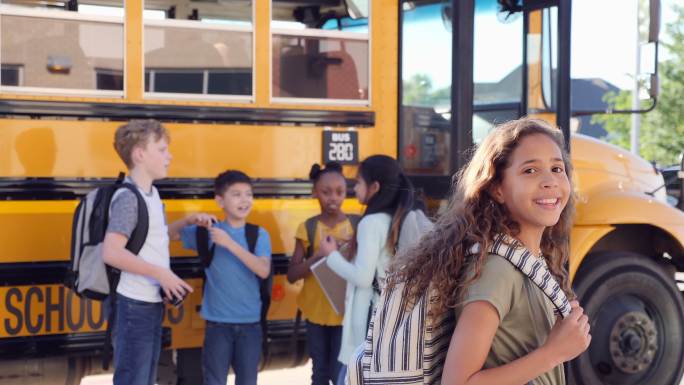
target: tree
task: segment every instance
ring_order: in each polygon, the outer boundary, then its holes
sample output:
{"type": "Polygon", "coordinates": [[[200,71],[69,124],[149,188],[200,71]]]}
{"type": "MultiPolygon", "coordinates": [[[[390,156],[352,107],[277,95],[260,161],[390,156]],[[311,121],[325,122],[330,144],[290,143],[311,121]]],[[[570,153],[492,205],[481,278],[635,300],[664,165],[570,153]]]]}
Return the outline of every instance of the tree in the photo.
{"type": "Polygon", "coordinates": [[[416,74],[403,82],[403,105],[434,107],[443,104],[449,105],[450,95],[450,87],[445,87],[437,90],[433,89],[432,79],[426,74],[416,74]]]}
{"type": "MultiPolygon", "coordinates": [[[[674,5],[673,9],[677,19],[665,27],[669,39],[660,43],[668,50],[670,55],[668,59],[660,62],[659,71],[661,85],[658,104],[654,111],[642,115],[640,144],[642,157],[662,165],[668,165],[679,163],[680,154],[684,151],[684,6],[674,5]]],[[[631,125],[629,115],[597,115],[593,117],[592,122],[602,123],[608,134],[604,139],[614,144],[628,149],[630,142],[630,131],[631,125]]],[[[619,93],[608,93],[605,98],[606,102],[615,109],[631,109],[631,92],[623,91],[619,93]]]]}

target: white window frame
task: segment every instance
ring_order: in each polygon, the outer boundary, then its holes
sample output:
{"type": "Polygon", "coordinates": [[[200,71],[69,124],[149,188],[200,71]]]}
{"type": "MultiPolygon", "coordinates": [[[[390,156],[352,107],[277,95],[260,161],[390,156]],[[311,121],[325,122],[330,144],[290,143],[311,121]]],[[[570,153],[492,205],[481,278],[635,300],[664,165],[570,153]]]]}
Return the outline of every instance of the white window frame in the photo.
{"type": "MultiPolygon", "coordinates": [[[[190,20],[164,19],[165,20],[147,19],[143,21],[143,55],[142,77],[143,81],[147,68],[145,64],[145,56],[144,41],[145,27],[149,26],[154,27],[165,27],[195,29],[232,32],[247,32],[251,33],[252,58],[251,62],[252,78],[252,84],[251,95],[210,94],[145,92],[143,83],[143,96],[145,100],[171,100],[224,102],[243,103],[255,103],[256,73],[256,59],[254,23],[255,17],[255,0],[251,2],[252,14],[252,21],[250,25],[235,24],[235,25],[212,23],[190,20]]],[[[208,70],[197,69],[198,72],[204,71],[204,80],[203,92],[208,91],[207,83],[208,79],[208,70]]],[[[150,69],[150,89],[153,89],[153,73],[160,72],[158,69],[150,69]]],[[[170,67],[169,72],[175,72],[182,71],[185,69],[171,69],[170,67]]]]}
{"type": "MultiPolygon", "coordinates": [[[[372,21],[371,4],[369,1],[368,20],[368,33],[353,32],[333,30],[311,29],[303,29],[271,28],[269,40],[269,81],[270,99],[271,103],[288,104],[323,105],[324,106],[355,106],[370,107],[372,98],[372,41],[371,37],[372,31],[371,25],[372,21]],[[341,99],[319,98],[281,97],[273,97],[273,36],[317,37],[334,39],[368,41],[368,94],[366,99],[341,99]]],[[[269,19],[273,21],[270,14],[269,19]]],[[[271,0],[271,9],[273,5],[271,0]]]]}
{"type": "MultiPolygon", "coordinates": [[[[47,87],[7,86],[0,85],[0,91],[4,93],[20,94],[43,95],[78,96],[104,98],[124,98],[126,91],[126,55],[125,51],[126,33],[126,22],[125,17],[121,18],[113,16],[86,15],[71,11],[56,10],[37,8],[30,8],[12,5],[0,4],[0,19],[4,16],[13,16],[75,21],[86,21],[122,25],[123,39],[122,44],[124,51],[122,54],[123,63],[124,89],[120,91],[89,89],[78,89],[47,87]]],[[[23,82],[23,70],[21,81],[23,82]]],[[[2,51],[0,46],[0,56],[2,51]]]]}

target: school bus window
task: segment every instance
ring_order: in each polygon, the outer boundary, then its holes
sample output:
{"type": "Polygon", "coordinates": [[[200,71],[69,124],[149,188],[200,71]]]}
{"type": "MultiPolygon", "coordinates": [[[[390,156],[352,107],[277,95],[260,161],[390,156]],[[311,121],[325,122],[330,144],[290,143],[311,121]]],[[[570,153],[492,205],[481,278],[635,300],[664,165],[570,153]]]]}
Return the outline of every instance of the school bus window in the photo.
{"type": "Polygon", "coordinates": [[[327,30],[338,30],[343,31],[363,33],[368,34],[368,21],[366,18],[360,19],[353,19],[349,17],[344,18],[334,19],[328,19],[322,27],[322,29],[327,30]]]}
{"type": "Polygon", "coordinates": [[[474,83],[474,104],[495,104],[515,102],[520,102],[522,97],[523,31],[523,21],[522,12],[512,13],[499,9],[498,0],[485,0],[475,2],[473,71],[474,83]]]}
{"type": "MultiPolygon", "coordinates": [[[[344,2],[329,6],[324,5],[294,6],[290,3],[272,1],[272,96],[275,102],[302,102],[362,105],[367,105],[370,97],[369,45],[368,18],[358,18],[350,22],[351,10],[344,2]]],[[[354,15],[368,14],[368,3],[358,2],[354,15]],[[359,7],[365,7],[365,12],[358,12],[359,7]]]]}
{"type": "MultiPolygon", "coordinates": [[[[150,13],[144,16],[145,21],[144,34],[145,90],[148,97],[163,97],[169,94],[173,97],[204,98],[251,101],[253,93],[253,44],[252,1],[207,2],[183,1],[163,10],[156,8],[145,9],[150,13]],[[162,11],[164,19],[158,18],[162,11]]],[[[152,7],[158,4],[151,1],[145,4],[152,7]]]]}
{"type": "Polygon", "coordinates": [[[558,37],[557,33],[558,11],[556,7],[552,7],[541,10],[531,11],[528,17],[527,54],[527,74],[528,78],[527,87],[527,113],[536,113],[556,110],[556,79],[558,50],[557,43],[558,37]]]}
{"type": "Polygon", "coordinates": [[[542,56],[541,60],[542,66],[542,88],[544,101],[547,108],[553,111],[556,109],[556,92],[557,54],[557,43],[558,39],[557,34],[558,12],[557,7],[552,7],[543,10],[542,17],[542,56]]]}
{"type": "Polygon", "coordinates": [[[477,111],[473,114],[472,133],[472,139],[474,144],[480,144],[492,128],[499,124],[503,123],[507,121],[516,119],[521,116],[521,111],[517,108],[511,108],[507,109],[503,108],[499,108],[499,109],[487,111],[477,111]]]}
{"type": "MultiPolygon", "coordinates": [[[[123,38],[124,34],[123,17],[114,15],[96,15],[46,7],[43,2],[17,2],[4,0],[0,7],[0,57],[3,69],[2,76],[6,80],[1,82],[0,91],[7,93],[22,92],[53,94],[117,97],[123,97],[123,73],[124,59],[123,38]],[[108,73],[110,81],[104,81],[98,74],[108,73]]],[[[120,0],[118,9],[122,9],[123,1],[120,0]]]]}
{"type": "Polygon", "coordinates": [[[523,64],[523,17],[522,12],[502,8],[499,1],[493,0],[482,0],[475,3],[473,72],[474,80],[474,110],[472,128],[472,140],[473,144],[479,144],[493,127],[509,120],[516,119],[522,115],[521,106],[523,88],[522,84],[523,64]]]}
{"type": "Polygon", "coordinates": [[[451,138],[451,65],[452,61],[451,26],[443,20],[443,15],[448,12],[446,3],[438,4],[421,4],[405,1],[402,7],[402,39],[401,43],[402,65],[401,69],[402,85],[399,156],[402,166],[410,175],[423,175],[444,176],[451,174],[450,150],[451,138]]]}

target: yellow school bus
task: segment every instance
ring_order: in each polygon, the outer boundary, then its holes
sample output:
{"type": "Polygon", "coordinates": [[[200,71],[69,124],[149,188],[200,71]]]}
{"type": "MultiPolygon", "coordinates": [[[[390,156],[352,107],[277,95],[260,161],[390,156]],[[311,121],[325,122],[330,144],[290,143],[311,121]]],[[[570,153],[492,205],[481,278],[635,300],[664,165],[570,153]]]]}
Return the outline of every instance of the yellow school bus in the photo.
{"type": "MultiPolygon", "coordinates": [[[[436,206],[447,196],[452,174],[465,162],[467,149],[478,142],[495,123],[525,115],[538,115],[558,124],[569,136],[572,119],[569,66],[571,13],[569,0],[526,1],[272,0],[77,0],[62,1],[4,0],[0,6],[0,189],[0,316],[0,383],[78,384],[82,376],[99,371],[106,319],[100,303],[80,299],[62,285],[69,258],[71,219],[79,197],[96,187],[111,181],[124,166],[112,147],[114,129],[129,118],[161,119],[170,130],[173,159],[169,178],[157,184],[166,206],[169,222],[196,211],[218,213],[212,194],[212,178],[227,168],[240,169],[255,179],[255,205],[249,221],[265,226],[272,239],[275,279],[269,316],[268,349],[264,352],[263,369],[300,365],[307,357],[303,328],[296,318],[295,298],[300,286],[287,284],[285,275],[297,225],[319,210],[306,177],[312,163],[335,159],[345,164],[345,175],[353,178],[357,161],[376,152],[396,156],[421,192],[436,206]],[[480,71],[493,61],[507,73],[498,83],[479,78],[480,71]]],[[[578,212],[572,239],[571,275],[592,321],[593,346],[569,367],[573,384],[678,384],[684,358],[680,327],[684,309],[674,274],[684,263],[684,214],[667,203],[662,176],[647,162],[595,139],[573,134],[570,145],[576,169],[578,212]]],[[[202,286],[200,267],[192,253],[172,243],[172,268],[197,289],[179,309],[167,309],[159,383],[197,383],[204,322],[199,316],[202,286]]],[[[349,198],[344,210],[360,213],[361,207],[349,198]]]]}

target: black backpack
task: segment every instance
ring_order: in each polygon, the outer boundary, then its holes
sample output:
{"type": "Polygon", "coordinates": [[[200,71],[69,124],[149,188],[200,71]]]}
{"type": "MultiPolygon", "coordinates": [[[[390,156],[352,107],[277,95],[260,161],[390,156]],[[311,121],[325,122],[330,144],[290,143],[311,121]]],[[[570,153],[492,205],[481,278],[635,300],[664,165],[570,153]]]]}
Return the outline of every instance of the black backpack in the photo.
{"type": "MultiPolygon", "coordinates": [[[[262,331],[262,350],[264,358],[268,357],[268,329],[267,314],[270,306],[273,281],[273,267],[271,266],[269,276],[266,278],[256,277],[259,281],[261,305],[260,318],[260,323],[262,331]]],[[[196,231],[196,242],[198,255],[201,263],[204,269],[208,269],[213,260],[215,252],[215,244],[209,245],[209,234],[207,229],[201,226],[197,226],[196,231]]],[[[246,223],[245,228],[245,235],[250,253],[254,255],[259,233],[259,226],[250,223],[246,223]]]]}

